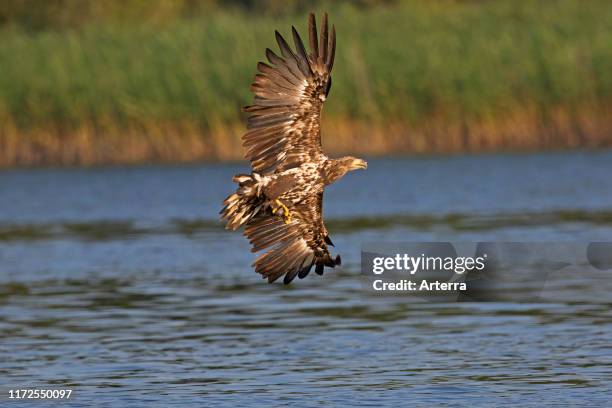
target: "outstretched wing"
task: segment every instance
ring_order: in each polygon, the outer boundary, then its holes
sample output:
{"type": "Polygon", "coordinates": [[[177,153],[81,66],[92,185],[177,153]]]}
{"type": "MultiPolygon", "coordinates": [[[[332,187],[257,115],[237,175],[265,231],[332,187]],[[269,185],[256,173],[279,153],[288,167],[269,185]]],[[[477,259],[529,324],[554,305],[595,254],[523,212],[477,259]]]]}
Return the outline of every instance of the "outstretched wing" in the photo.
{"type": "Polygon", "coordinates": [[[322,219],[322,202],[323,192],[310,197],[291,209],[293,220],[290,224],[285,224],[281,217],[262,214],[258,216],[248,224],[245,230],[245,234],[253,246],[252,252],[256,252],[270,248],[267,252],[259,256],[254,263],[255,270],[270,282],[273,282],[284,275],[284,283],[288,284],[297,276],[301,279],[307,276],[314,264],[316,273],[322,275],[325,266],[333,267],[342,263],[339,255],[333,260],[326,244],[331,244],[322,219]]]}
{"type": "Polygon", "coordinates": [[[307,54],[302,41],[294,26],[292,32],[296,53],[292,50],[283,37],[276,30],[276,39],[280,48],[281,56],[276,55],[272,50],[266,48],[266,55],[270,65],[259,61],[257,74],[251,88],[255,95],[253,105],[244,108],[249,114],[247,126],[248,130],[243,137],[243,145],[246,150],[245,157],[250,161],[255,172],[268,173],[293,167],[312,160],[321,153],[320,120],[322,106],[331,86],[331,74],[335,53],[335,27],[328,29],[327,14],[324,15],[321,35],[319,40],[314,15],[309,15],[309,38],[311,53],[307,54]]]}

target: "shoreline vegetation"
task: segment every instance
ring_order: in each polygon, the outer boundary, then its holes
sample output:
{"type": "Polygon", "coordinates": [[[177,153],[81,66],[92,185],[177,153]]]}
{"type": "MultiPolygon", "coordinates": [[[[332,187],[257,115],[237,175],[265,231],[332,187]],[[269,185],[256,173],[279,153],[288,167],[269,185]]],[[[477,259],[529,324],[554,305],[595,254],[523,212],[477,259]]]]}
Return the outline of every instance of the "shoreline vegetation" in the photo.
{"type": "MultiPolygon", "coordinates": [[[[366,155],[510,151],[612,147],[612,5],[605,1],[582,2],[578,0],[497,2],[436,0],[431,2],[411,1],[389,1],[377,7],[336,2],[315,7],[327,11],[339,34],[333,86],[323,114],[323,145],[331,155],[351,152],[366,155]]],[[[242,159],[241,137],[246,119],[239,108],[250,103],[249,85],[266,47],[275,49],[274,28],[287,35],[292,23],[305,35],[307,9],[297,8],[277,14],[255,12],[243,7],[202,6],[187,17],[179,6],[190,2],[176,0],[176,10],[166,11],[163,19],[135,12],[139,17],[93,14],[92,21],[44,19],[32,28],[19,15],[0,11],[0,167],[48,165],[82,165],[186,162],[242,159]]],[[[150,8],[165,2],[156,0],[147,3],[150,8]]]]}
{"type": "MultiPolygon", "coordinates": [[[[417,127],[401,122],[376,125],[355,121],[325,121],[323,128],[323,147],[325,152],[333,157],[349,153],[373,156],[408,154],[447,154],[501,152],[531,152],[535,151],[612,148],[612,109],[606,112],[568,115],[561,112],[544,123],[527,113],[475,123],[449,124],[440,121],[417,127]]],[[[61,166],[82,166],[160,163],[191,163],[205,161],[229,161],[244,160],[240,138],[244,129],[243,124],[219,128],[210,134],[192,123],[166,124],[154,123],[150,129],[146,126],[103,131],[85,127],[68,132],[38,131],[9,133],[5,131],[0,134],[0,167],[61,166]]]]}

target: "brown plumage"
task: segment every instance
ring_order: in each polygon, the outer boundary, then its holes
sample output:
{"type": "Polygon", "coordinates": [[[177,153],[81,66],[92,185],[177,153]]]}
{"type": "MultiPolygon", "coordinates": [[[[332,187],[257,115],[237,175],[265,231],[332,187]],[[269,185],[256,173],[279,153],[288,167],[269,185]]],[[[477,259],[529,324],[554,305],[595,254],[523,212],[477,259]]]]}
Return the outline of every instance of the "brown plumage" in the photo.
{"type": "Polygon", "coordinates": [[[322,218],[323,189],[352,170],[367,167],[366,161],[352,157],[330,159],[322,151],[320,129],[321,109],[331,87],[331,72],[335,58],[336,34],[334,25],[330,31],[325,13],[319,38],[314,15],[310,14],[308,22],[310,54],[308,54],[296,29],[292,27],[293,50],[277,30],[276,38],[280,51],[280,56],[266,48],[268,63],[258,62],[258,72],[251,87],[254,97],[253,105],[244,108],[248,113],[247,132],[243,137],[245,156],[251,163],[253,172],[249,175],[236,175],[233,180],[239,184],[235,193],[228,196],[221,211],[222,219],[226,221],[226,228],[234,230],[245,224],[245,235],[252,245],[252,252],[267,250],[254,261],[255,270],[271,282],[284,275],[284,282],[289,284],[295,277],[304,278],[314,266],[316,274],[322,274],[325,266],[332,267],[341,264],[339,255],[333,258],[327,246],[332,244],[322,218]]]}

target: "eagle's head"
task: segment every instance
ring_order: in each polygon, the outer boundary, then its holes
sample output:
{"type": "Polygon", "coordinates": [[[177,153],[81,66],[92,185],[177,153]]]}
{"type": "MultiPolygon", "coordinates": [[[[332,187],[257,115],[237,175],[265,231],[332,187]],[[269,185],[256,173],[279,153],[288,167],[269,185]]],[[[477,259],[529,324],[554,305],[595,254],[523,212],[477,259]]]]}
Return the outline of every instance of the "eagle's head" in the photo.
{"type": "Polygon", "coordinates": [[[328,160],[323,170],[325,184],[328,185],[336,181],[342,177],[348,172],[354,170],[367,168],[367,162],[361,159],[350,156],[328,160]]]}
{"type": "Polygon", "coordinates": [[[347,172],[350,171],[360,169],[366,169],[367,167],[367,163],[364,159],[356,158],[351,156],[347,156],[340,159],[342,162],[343,166],[347,168],[347,172]]]}

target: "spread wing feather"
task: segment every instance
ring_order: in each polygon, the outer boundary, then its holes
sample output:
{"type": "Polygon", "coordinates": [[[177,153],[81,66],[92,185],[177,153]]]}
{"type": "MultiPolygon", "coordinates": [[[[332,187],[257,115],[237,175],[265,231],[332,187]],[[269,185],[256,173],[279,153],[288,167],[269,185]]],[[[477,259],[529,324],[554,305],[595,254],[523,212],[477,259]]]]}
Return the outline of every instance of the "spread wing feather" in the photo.
{"type": "Polygon", "coordinates": [[[246,158],[250,160],[254,171],[264,174],[286,169],[314,159],[321,154],[320,122],[321,108],[331,86],[331,74],[335,53],[335,26],[329,30],[326,13],[323,19],[320,44],[317,44],[317,30],[314,14],[309,15],[309,33],[310,55],[307,51],[296,29],[292,26],[292,35],[295,48],[295,52],[279,32],[275,33],[281,56],[266,48],[268,63],[260,62],[257,66],[259,72],[250,88],[255,95],[253,105],[244,108],[249,114],[247,125],[248,131],[243,137],[243,144],[246,149],[246,158]]]}
{"type": "Polygon", "coordinates": [[[253,264],[255,270],[270,282],[273,282],[284,275],[284,283],[289,283],[297,276],[301,279],[308,275],[313,266],[316,265],[316,273],[322,274],[325,266],[333,267],[340,264],[340,256],[332,259],[326,243],[330,242],[322,217],[322,208],[323,192],[310,197],[292,208],[293,221],[286,225],[281,217],[264,214],[259,215],[246,226],[245,234],[253,246],[252,251],[256,252],[266,249],[270,249],[258,257],[253,264]]]}

